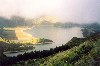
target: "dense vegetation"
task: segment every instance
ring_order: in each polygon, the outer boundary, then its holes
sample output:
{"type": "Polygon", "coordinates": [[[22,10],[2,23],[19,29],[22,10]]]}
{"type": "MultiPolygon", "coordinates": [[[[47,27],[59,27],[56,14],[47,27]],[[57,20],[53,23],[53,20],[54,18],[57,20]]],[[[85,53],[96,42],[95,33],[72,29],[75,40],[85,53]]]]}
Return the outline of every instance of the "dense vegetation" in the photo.
{"type": "Polygon", "coordinates": [[[53,41],[49,39],[47,39],[41,38],[43,39],[40,38],[38,42],[38,43],[43,44],[51,44],[53,41]]]}
{"type": "Polygon", "coordinates": [[[82,28],[83,36],[86,37],[87,37],[94,33],[100,33],[100,24],[96,23],[91,23],[93,24],[85,24],[82,26],[83,30],[82,28]]]}
{"type": "MultiPolygon", "coordinates": [[[[94,34],[96,35],[92,35],[91,37],[85,38],[88,40],[83,41],[85,42],[79,43],[76,39],[75,45],[74,43],[73,45],[74,41],[70,41],[69,43],[70,45],[68,46],[74,46],[72,47],[67,50],[63,50],[56,53],[48,57],[45,57],[41,59],[40,58],[31,60],[31,59],[27,61],[24,62],[24,61],[21,62],[16,64],[16,65],[13,66],[24,66],[22,65],[31,66],[99,66],[100,64],[100,49],[99,51],[100,47],[100,34],[98,35],[94,34]],[[73,43],[70,43],[71,42],[73,43]]],[[[81,40],[83,40],[82,38],[81,40]]],[[[46,52],[45,54],[47,54],[46,52]]]]}
{"type": "MultiPolygon", "coordinates": [[[[16,52],[17,50],[17,52],[21,51],[30,50],[34,49],[34,47],[32,43],[32,42],[35,43],[33,42],[37,40],[34,39],[27,41],[29,42],[25,41],[24,42],[22,41],[17,41],[5,39],[0,37],[0,55],[1,53],[0,57],[4,52],[10,52],[8,51],[12,52],[16,52]]],[[[42,38],[44,39],[38,39],[37,42],[37,44],[45,44],[49,43],[49,44],[53,42],[52,40],[46,39],[42,38]]]]}
{"type": "Polygon", "coordinates": [[[16,51],[27,50],[35,48],[33,46],[29,46],[24,44],[19,44],[21,43],[17,44],[11,43],[0,42],[0,48],[1,48],[5,51],[3,52],[12,51],[16,51]]]}
{"type": "Polygon", "coordinates": [[[85,60],[84,57],[88,57],[89,54],[89,58],[95,58],[97,57],[98,58],[97,56],[96,55],[96,52],[99,50],[97,49],[94,48],[100,47],[99,42],[100,42],[99,38],[100,40],[100,34],[98,35],[99,34],[95,34],[90,37],[86,38],[77,38],[75,37],[70,41],[64,45],[63,45],[59,47],[54,48],[54,49],[39,51],[32,52],[30,53],[26,53],[22,55],[18,55],[17,57],[2,57],[0,61],[3,66],[8,65],[15,64],[17,62],[21,62],[15,65],[17,66],[20,65],[20,66],[24,66],[22,65],[27,63],[26,62],[27,62],[28,65],[26,66],[34,66],[32,65],[38,66],[40,65],[45,66],[45,65],[49,66],[53,65],[54,66],[62,66],[67,65],[65,66],[76,64],[76,65],[81,62],[81,64],[84,63],[85,60]],[[94,53],[95,53],[94,56],[92,56],[91,57],[91,53],[92,53],[94,49],[95,49],[94,53]],[[95,55],[96,57],[95,57],[94,57],[95,55]],[[23,61],[27,61],[25,62],[23,61]]]}

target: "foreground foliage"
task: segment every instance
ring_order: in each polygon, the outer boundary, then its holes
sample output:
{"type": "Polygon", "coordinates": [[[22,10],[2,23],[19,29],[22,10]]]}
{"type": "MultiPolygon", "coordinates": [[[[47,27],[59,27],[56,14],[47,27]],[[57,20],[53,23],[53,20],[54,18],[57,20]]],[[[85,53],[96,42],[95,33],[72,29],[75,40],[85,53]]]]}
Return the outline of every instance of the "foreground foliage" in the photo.
{"type": "Polygon", "coordinates": [[[97,65],[99,60],[100,62],[100,50],[99,52],[100,44],[100,33],[99,35],[97,34],[91,36],[90,37],[84,38],[78,38],[74,37],[74,38],[64,45],[57,47],[53,49],[40,51],[30,52],[32,53],[26,53],[22,55],[18,55],[17,57],[2,57],[0,60],[1,65],[4,66],[12,66],[10,65],[17,66],[80,66],[78,65],[82,66],[87,65],[85,66],[90,66],[94,64],[96,66],[96,63],[97,65]]]}
{"type": "Polygon", "coordinates": [[[90,37],[90,40],[88,36],[88,40],[84,41],[83,43],[77,44],[78,43],[74,44],[73,43],[75,42],[72,42],[72,44],[69,43],[69,46],[74,46],[69,48],[71,49],[60,51],[59,52],[48,57],[45,57],[41,59],[36,59],[25,61],[26,62],[23,61],[16,64],[13,66],[24,66],[22,65],[31,66],[99,66],[100,64],[100,49],[99,51],[100,47],[100,39],[98,37],[100,36],[96,37],[95,35],[95,39],[92,35],[92,37],[90,37]]]}

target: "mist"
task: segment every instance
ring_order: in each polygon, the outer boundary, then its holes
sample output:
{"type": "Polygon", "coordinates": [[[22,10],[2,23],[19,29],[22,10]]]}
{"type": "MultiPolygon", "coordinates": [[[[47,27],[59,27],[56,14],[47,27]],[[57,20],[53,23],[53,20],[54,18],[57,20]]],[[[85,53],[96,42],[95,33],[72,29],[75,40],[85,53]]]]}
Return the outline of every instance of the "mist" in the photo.
{"type": "Polygon", "coordinates": [[[0,0],[0,16],[6,17],[8,18],[14,15],[21,16],[27,18],[36,18],[42,16],[53,16],[59,19],[57,20],[60,22],[67,22],[82,23],[87,23],[98,22],[99,24],[100,20],[100,0],[0,0]]]}

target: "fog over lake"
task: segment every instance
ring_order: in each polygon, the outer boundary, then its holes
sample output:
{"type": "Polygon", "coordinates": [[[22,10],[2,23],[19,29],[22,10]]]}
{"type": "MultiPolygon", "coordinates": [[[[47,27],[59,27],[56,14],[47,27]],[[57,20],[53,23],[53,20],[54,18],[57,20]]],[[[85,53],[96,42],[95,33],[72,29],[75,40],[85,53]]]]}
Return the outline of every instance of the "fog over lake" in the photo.
{"type": "MultiPolygon", "coordinates": [[[[55,48],[57,46],[61,46],[61,45],[66,43],[74,37],[83,37],[82,33],[81,28],[76,27],[72,28],[61,28],[53,27],[49,26],[51,27],[43,26],[39,26],[37,27],[33,27],[33,28],[26,31],[24,32],[26,32],[33,35],[33,37],[42,38],[53,40],[53,43],[51,44],[45,44],[39,45],[35,45],[34,44],[35,48],[34,50],[30,50],[26,51],[26,52],[30,52],[36,50],[36,51],[41,50],[49,50],[51,48],[55,48]]],[[[5,55],[10,56],[15,56],[19,54],[23,54],[24,52],[21,52],[17,53],[8,53],[5,55]]]]}

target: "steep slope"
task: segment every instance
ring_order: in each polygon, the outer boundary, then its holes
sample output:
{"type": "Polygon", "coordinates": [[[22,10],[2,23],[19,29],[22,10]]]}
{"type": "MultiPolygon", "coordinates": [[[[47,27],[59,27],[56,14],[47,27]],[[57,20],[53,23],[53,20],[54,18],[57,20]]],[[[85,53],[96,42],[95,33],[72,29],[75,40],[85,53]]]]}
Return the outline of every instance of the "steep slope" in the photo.
{"type": "Polygon", "coordinates": [[[22,65],[31,66],[90,66],[94,65],[95,66],[99,66],[100,62],[100,49],[99,51],[100,47],[100,35],[92,35],[92,36],[85,39],[87,40],[83,43],[78,44],[74,45],[71,45],[75,42],[71,42],[73,43],[69,46],[74,46],[70,48],[72,49],[64,50],[66,51],[62,50],[64,51],[59,51],[59,53],[54,54],[48,57],[45,57],[41,59],[38,58],[38,59],[29,60],[24,62],[21,62],[16,65],[13,66],[19,66],[17,65],[22,66],[22,65]]]}

